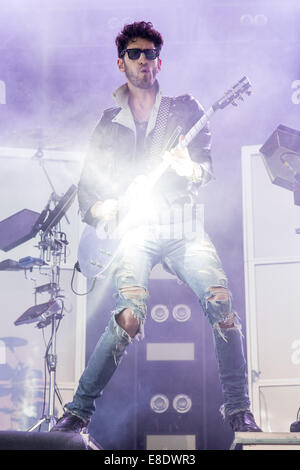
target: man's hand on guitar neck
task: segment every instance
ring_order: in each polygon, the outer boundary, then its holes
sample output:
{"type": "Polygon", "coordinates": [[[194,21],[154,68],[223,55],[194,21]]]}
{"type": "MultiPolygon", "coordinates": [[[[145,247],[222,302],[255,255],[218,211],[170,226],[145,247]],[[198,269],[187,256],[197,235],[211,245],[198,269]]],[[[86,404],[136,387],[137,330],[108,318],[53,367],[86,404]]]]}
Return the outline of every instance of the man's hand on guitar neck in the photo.
{"type": "Polygon", "coordinates": [[[97,202],[91,207],[90,212],[92,216],[100,220],[107,221],[112,220],[115,216],[117,212],[119,209],[119,201],[115,199],[108,199],[102,202],[100,201],[97,202]]]}

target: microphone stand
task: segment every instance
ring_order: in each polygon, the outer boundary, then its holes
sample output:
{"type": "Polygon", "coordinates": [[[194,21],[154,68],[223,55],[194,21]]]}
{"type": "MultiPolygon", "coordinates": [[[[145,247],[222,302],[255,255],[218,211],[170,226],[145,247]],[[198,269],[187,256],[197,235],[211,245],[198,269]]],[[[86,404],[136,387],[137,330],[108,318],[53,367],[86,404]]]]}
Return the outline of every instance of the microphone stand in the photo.
{"type": "MultiPolygon", "coordinates": [[[[41,239],[38,246],[41,252],[40,256],[43,260],[47,259],[51,266],[51,283],[45,286],[46,290],[50,293],[51,299],[56,301],[48,310],[42,314],[42,318],[37,325],[38,328],[43,328],[51,323],[51,337],[46,351],[45,358],[49,374],[48,410],[46,414],[35,424],[27,431],[31,432],[40,427],[42,423],[47,423],[49,432],[58,420],[55,414],[55,395],[56,379],[57,357],[56,344],[57,346],[57,332],[59,324],[63,316],[63,306],[62,297],[64,296],[59,295],[61,290],[59,286],[60,278],[60,266],[62,254],[65,258],[66,243],[67,244],[66,238],[61,239],[61,233],[58,229],[57,225],[52,230],[45,234],[41,231],[41,239]]],[[[42,292],[44,286],[36,287],[36,292],[42,292]]]]}

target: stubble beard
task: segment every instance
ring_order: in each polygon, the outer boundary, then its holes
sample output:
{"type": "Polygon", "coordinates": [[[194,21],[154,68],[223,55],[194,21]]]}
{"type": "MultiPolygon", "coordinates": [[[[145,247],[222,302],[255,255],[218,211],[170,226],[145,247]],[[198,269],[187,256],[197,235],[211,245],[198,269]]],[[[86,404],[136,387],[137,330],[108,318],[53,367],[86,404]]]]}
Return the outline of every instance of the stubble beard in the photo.
{"type": "Polygon", "coordinates": [[[157,71],[156,67],[152,69],[149,70],[150,73],[144,74],[140,74],[140,72],[135,73],[129,70],[126,64],[125,65],[125,74],[129,82],[134,86],[141,89],[148,89],[152,88],[156,80],[157,71]]]}

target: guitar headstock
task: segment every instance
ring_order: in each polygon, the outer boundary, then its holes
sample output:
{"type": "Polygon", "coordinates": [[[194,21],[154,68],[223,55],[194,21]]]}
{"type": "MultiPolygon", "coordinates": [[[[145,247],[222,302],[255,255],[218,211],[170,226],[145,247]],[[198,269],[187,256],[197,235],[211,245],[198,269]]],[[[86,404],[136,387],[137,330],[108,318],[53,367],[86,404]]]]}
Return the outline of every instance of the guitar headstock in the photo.
{"type": "Polygon", "coordinates": [[[213,106],[214,111],[218,109],[222,109],[231,103],[234,107],[238,105],[237,100],[243,100],[243,95],[251,95],[251,85],[248,78],[245,76],[240,80],[222,96],[222,98],[217,101],[213,106]]]}

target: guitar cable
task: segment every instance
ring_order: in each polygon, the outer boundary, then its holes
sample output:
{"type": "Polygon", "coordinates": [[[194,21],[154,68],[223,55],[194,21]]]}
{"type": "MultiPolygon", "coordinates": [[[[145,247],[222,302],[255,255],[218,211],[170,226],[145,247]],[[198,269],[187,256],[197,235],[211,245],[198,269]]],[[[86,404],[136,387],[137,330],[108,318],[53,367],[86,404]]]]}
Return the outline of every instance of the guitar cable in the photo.
{"type": "Polygon", "coordinates": [[[79,293],[75,291],[73,283],[74,283],[75,273],[76,271],[81,272],[79,264],[79,262],[77,261],[74,266],[71,281],[71,289],[74,294],[78,296],[85,296],[87,295],[94,289],[97,278],[93,278],[92,284],[90,288],[87,292],[83,293],[79,293]]]}

